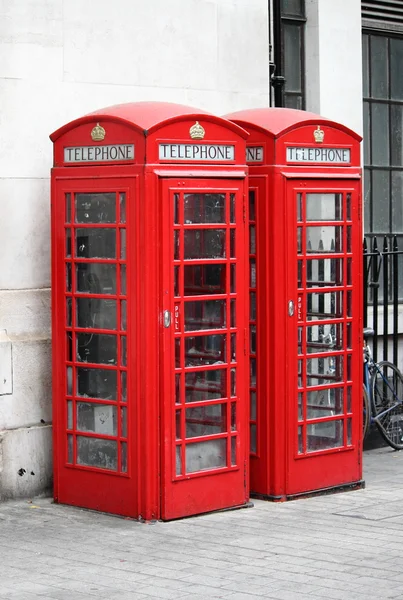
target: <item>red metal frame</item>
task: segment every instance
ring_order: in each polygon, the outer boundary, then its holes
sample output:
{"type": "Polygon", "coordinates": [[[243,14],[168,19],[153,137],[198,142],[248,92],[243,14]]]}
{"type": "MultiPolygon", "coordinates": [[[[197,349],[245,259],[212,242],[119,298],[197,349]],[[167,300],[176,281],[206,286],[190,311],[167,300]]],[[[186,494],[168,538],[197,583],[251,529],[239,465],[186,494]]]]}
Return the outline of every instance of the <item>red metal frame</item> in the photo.
{"type": "Polygon", "coordinates": [[[248,149],[250,190],[258,190],[256,223],[257,233],[257,283],[258,293],[257,316],[257,437],[256,452],[251,451],[251,490],[256,496],[280,500],[323,489],[362,484],[361,444],[362,330],[361,285],[361,238],[360,137],[344,126],[310,113],[291,109],[254,109],[225,116],[249,131],[248,149]],[[331,250],[297,256],[297,227],[306,232],[307,222],[297,223],[296,195],[300,193],[304,202],[307,193],[342,194],[344,212],[338,223],[330,220],[309,223],[310,227],[340,227],[345,237],[347,228],[351,231],[351,248],[347,254],[345,244],[338,253],[331,250]],[[324,147],[349,150],[342,156],[350,157],[346,165],[312,164],[287,160],[287,148],[320,149],[324,147]],[[318,283],[317,287],[298,289],[298,259],[304,267],[328,268],[332,265],[343,265],[343,276],[338,285],[318,283]],[[306,388],[315,378],[308,376],[307,365],[319,375],[324,365],[337,365],[341,357],[351,362],[347,379],[346,365],[341,381],[315,379],[317,386],[306,388]],[[337,318],[329,314],[327,320],[322,316],[307,315],[307,302],[310,292],[315,292],[314,301],[324,306],[331,299],[343,299],[343,310],[337,318]],[[325,324],[336,332],[336,349],[314,353],[312,343],[307,347],[306,334],[326,330],[325,324]],[[308,438],[313,445],[315,427],[325,429],[325,422],[329,432],[347,423],[351,430],[347,440],[347,426],[333,449],[327,436],[315,440],[323,449],[306,453],[307,431],[313,434],[308,438]],[[321,419],[307,401],[319,400],[337,404],[334,389],[344,391],[343,403],[321,419]],[[303,453],[298,452],[298,427],[302,427],[303,453]],[[345,312],[347,297],[351,293],[352,317],[345,312]],[[347,194],[351,195],[350,221],[346,221],[347,194]],[[315,141],[314,132],[319,128],[324,135],[324,142],[315,141]],[[298,413],[299,393],[303,401],[303,414],[298,413]],[[347,261],[351,261],[351,272],[347,281],[347,261]],[[350,347],[346,345],[347,327],[350,331],[350,347]],[[304,344],[298,344],[298,333],[304,335],[304,344]],[[300,381],[297,368],[302,364],[300,381]],[[347,390],[351,392],[347,406],[347,390]]]}
{"type": "MultiPolygon", "coordinates": [[[[247,317],[245,249],[247,243],[245,198],[247,189],[245,158],[245,131],[230,122],[190,108],[166,103],[139,103],[108,108],[86,116],[64,126],[53,134],[55,167],[52,171],[52,299],[54,442],[54,495],[56,501],[147,520],[157,518],[169,519],[244,504],[249,498],[247,453],[249,412],[247,404],[247,317]],[[221,335],[224,330],[226,337],[237,335],[237,362],[221,369],[237,368],[237,396],[228,396],[230,377],[222,401],[216,399],[192,404],[188,424],[200,433],[202,437],[180,442],[183,449],[203,439],[203,428],[210,433],[213,424],[223,433],[212,433],[205,441],[227,440],[226,466],[177,476],[175,468],[175,380],[174,337],[202,339],[204,334],[221,335]],[[194,296],[193,302],[211,301],[226,302],[226,329],[211,322],[206,330],[176,334],[174,327],[164,327],[164,310],[175,311],[173,268],[184,269],[185,260],[177,261],[173,254],[173,231],[212,230],[225,228],[229,252],[230,230],[236,231],[236,253],[234,258],[224,258],[225,269],[230,273],[232,264],[237,268],[236,288],[230,291],[228,275],[225,282],[225,293],[216,294],[215,289],[194,296]],[[189,225],[183,222],[180,227],[173,224],[172,196],[176,192],[182,200],[185,194],[225,194],[229,219],[230,195],[234,194],[237,223],[189,225]],[[229,160],[210,162],[206,159],[165,161],[158,158],[161,143],[226,145],[232,149],[229,160]],[[64,163],[65,148],[125,144],[134,145],[134,157],[120,161],[76,164],[64,163]],[[197,120],[207,132],[203,141],[191,139],[189,132],[197,120]],[[106,328],[94,314],[96,308],[114,314],[106,328]],[[105,141],[91,138],[91,133],[98,122],[104,130],[105,141]],[[107,271],[115,270],[116,278],[98,287],[94,287],[107,271]],[[74,212],[76,199],[84,214],[88,203],[89,213],[77,223],[74,212]],[[126,195],[126,220],[119,217],[119,203],[122,192],[126,195]],[[95,223],[91,222],[92,201],[102,207],[95,223]],[[122,380],[111,373],[127,374],[127,399],[123,395],[122,380]],[[236,430],[231,429],[231,405],[237,405],[236,430]],[[230,328],[231,302],[236,304],[236,326],[230,328]],[[66,193],[70,195],[70,222],[65,219],[66,193]],[[98,376],[111,388],[102,393],[102,386],[92,381],[98,376]],[[236,465],[231,465],[231,439],[236,447],[236,465]],[[126,291],[122,291],[119,273],[126,270],[126,291]],[[70,265],[71,287],[66,288],[66,265],[70,265]],[[126,308],[126,329],[121,327],[122,308],[126,308]],[[220,405],[224,407],[219,416],[209,407],[220,405]],[[91,320],[84,320],[84,307],[91,311],[91,320]],[[71,240],[70,254],[66,257],[67,239],[71,240]],[[122,451],[127,443],[127,467],[122,451]],[[116,444],[116,460],[109,457],[116,444]],[[107,211],[116,212],[116,223],[107,211]],[[67,443],[68,439],[74,441],[70,452],[67,443]],[[78,437],[81,445],[78,452],[75,441],[78,437]],[[126,253],[120,254],[125,242],[126,253]]],[[[190,264],[214,265],[220,261],[191,259],[190,264]]],[[[179,411],[185,428],[185,406],[183,402],[179,411]]],[[[182,364],[182,379],[187,371],[182,364]]]]}

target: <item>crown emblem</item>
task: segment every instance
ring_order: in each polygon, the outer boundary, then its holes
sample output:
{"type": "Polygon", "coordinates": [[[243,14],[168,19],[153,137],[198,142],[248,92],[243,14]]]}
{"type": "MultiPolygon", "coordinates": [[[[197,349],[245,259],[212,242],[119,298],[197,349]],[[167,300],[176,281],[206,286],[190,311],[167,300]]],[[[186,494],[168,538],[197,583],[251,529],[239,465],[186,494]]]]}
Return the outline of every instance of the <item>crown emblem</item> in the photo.
{"type": "Polygon", "coordinates": [[[98,123],[97,123],[95,127],[92,129],[91,133],[91,137],[93,141],[100,141],[104,140],[106,133],[104,128],[98,123]]]}
{"type": "Polygon", "coordinates": [[[322,131],[319,125],[318,125],[316,130],[314,130],[313,135],[314,135],[314,139],[316,143],[322,143],[324,139],[324,134],[325,136],[323,129],[322,131]]]}
{"type": "Polygon", "coordinates": [[[191,126],[189,131],[191,139],[203,139],[205,135],[205,131],[203,127],[200,125],[198,121],[196,121],[196,122],[192,127],[191,126]]]}

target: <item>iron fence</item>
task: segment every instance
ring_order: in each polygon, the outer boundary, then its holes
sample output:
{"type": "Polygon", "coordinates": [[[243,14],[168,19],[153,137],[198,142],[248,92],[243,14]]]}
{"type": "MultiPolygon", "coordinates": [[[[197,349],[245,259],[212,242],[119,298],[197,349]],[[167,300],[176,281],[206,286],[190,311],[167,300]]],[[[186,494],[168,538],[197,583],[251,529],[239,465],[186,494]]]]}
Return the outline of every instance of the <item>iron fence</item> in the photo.
{"type": "Polygon", "coordinates": [[[403,351],[399,346],[399,334],[403,337],[403,312],[399,324],[399,311],[403,311],[403,247],[402,238],[395,235],[385,236],[379,241],[375,235],[367,235],[364,239],[363,251],[364,269],[364,327],[370,327],[374,330],[373,351],[374,359],[378,360],[378,354],[381,354],[379,360],[388,360],[398,365],[403,351]]]}

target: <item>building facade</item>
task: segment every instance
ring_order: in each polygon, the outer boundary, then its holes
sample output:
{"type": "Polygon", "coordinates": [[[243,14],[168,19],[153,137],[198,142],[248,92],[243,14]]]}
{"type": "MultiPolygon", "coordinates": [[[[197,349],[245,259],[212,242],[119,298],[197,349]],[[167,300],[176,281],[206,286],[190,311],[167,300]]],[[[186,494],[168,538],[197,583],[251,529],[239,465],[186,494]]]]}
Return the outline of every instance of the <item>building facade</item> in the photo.
{"type": "MultiPolygon", "coordinates": [[[[366,11],[365,32],[362,39],[362,12],[364,4],[359,0],[279,0],[117,0],[113,5],[105,0],[7,0],[0,3],[0,237],[1,241],[0,298],[0,500],[30,496],[50,490],[52,481],[51,437],[50,258],[50,205],[49,172],[52,165],[52,146],[48,135],[68,121],[99,108],[115,104],[145,100],[161,100],[191,105],[219,115],[245,108],[281,105],[305,109],[341,122],[356,131],[377,139],[389,127],[389,155],[374,144],[364,154],[374,196],[386,180],[399,202],[389,211],[387,231],[402,217],[402,171],[395,167],[398,159],[401,168],[401,82],[383,84],[365,71],[363,89],[362,42],[364,38],[364,64],[375,64],[378,46],[392,78],[402,53],[398,34],[367,28],[376,21],[366,11]],[[400,135],[400,145],[391,147],[391,135],[400,135]],[[377,101],[377,84],[384,95],[377,101]],[[366,109],[363,128],[363,96],[366,109]],[[382,162],[381,176],[377,160],[382,162]]],[[[377,209],[371,198],[368,209],[370,227],[377,227],[377,209]]]]}

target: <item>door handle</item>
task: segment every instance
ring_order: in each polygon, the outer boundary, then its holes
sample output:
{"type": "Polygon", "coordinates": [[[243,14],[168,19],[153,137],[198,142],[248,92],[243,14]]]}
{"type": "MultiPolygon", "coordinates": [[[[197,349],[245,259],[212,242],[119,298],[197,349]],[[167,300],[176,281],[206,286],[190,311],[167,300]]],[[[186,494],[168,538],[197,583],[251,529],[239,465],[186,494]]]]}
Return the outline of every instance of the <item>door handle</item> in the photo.
{"type": "Polygon", "coordinates": [[[294,314],[294,303],[291,299],[288,303],[288,313],[291,318],[294,314]]]}
{"type": "Polygon", "coordinates": [[[171,313],[169,310],[165,310],[163,314],[163,323],[165,328],[169,328],[171,324],[171,313]]]}

